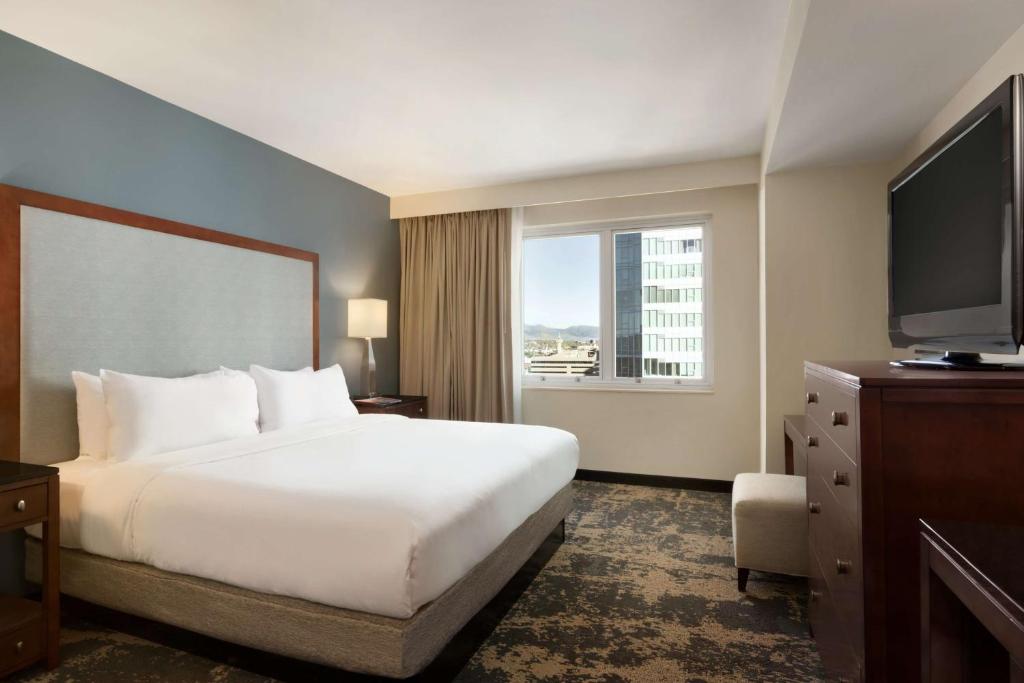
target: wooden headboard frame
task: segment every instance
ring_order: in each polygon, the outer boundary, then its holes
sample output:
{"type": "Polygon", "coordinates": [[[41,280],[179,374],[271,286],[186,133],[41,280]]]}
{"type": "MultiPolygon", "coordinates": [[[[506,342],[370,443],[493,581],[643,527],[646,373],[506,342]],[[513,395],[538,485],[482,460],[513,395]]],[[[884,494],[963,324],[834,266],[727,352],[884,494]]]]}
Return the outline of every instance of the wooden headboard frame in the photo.
{"type": "Polygon", "coordinates": [[[317,253],[224,232],[6,185],[0,184],[0,460],[20,460],[20,454],[21,237],[21,207],[26,206],[163,233],[267,253],[310,262],[312,266],[312,367],[319,368],[319,283],[317,253]]]}

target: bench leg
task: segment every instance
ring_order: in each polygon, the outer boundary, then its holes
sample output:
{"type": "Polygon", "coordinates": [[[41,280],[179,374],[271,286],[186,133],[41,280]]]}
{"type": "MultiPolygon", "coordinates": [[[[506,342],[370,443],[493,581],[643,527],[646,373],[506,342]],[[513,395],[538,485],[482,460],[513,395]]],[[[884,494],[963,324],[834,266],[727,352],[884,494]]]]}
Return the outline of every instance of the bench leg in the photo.
{"type": "Polygon", "coordinates": [[[749,576],[749,569],[745,568],[737,568],[737,580],[738,590],[741,592],[746,592],[747,581],[749,576]]]}

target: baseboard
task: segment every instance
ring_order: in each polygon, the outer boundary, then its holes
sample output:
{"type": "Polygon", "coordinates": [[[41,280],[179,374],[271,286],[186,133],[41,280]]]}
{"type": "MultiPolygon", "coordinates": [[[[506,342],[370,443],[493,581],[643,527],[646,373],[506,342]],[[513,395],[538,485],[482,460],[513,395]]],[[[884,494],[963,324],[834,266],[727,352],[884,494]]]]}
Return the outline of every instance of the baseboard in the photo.
{"type": "Polygon", "coordinates": [[[658,487],[729,493],[732,491],[733,482],[729,481],[660,475],[635,474],[595,470],[578,469],[575,476],[577,480],[658,487]]]}

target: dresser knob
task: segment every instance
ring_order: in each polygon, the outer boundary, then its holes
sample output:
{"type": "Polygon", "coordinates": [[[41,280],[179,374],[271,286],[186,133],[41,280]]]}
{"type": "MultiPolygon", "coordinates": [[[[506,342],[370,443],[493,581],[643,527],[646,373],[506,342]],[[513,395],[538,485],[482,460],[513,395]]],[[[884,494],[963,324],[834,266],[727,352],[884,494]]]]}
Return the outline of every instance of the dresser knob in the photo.
{"type": "Polygon", "coordinates": [[[809,596],[811,602],[816,602],[821,596],[821,592],[816,590],[811,590],[809,596]]]}
{"type": "Polygon", "coordinates": [[[840,472],[836,470],[833,470],[833,473],[832,477],[834,486],[849,486],[850,484],[849,473],[845,472],[840,472]]]}
{"type": "Polygon", "coordinates": [[[809,513],[814,514],[820,514],[821,510],[821,506],[820,502],[809,502],[808,507],[809,513]]]}
{"type": "Polygon", "coordinates": [[[848,423],[847,413],[843,411],[831,411],[831,417],[832,425],[835,426],[847,425],[848,423]]]}
{"type": "Polygon", "coordinates": [[[844,574],[849,574],[852,569],[852,561],[847,560],[836,559],[836,573],[841,575],[844,574]]]}
{"type": "Polygon", "coordinates": [[[20,654],[23,651],[24,647],[24,642],[22,641],[18,641],[15,645],[15,652],[20,654]]]}
{"type": "Polygon", "coordinates": [[[817,437],[808,435],[806,438],[806,443],[807,447],[818,447],[818,441],[817,437]]]}
{"type": "Polygon", "coordinates": [[[15,504],[15,509],[19,512],[24,512],[26,508],[26,504],[25,500],[20,500],[15,504]]]}
{"type": "Polygon", "coordinates": [[[811,404],[818,403],[819,399],[819,396],[817,392],[806,392],[806,403],[811,404]]]}

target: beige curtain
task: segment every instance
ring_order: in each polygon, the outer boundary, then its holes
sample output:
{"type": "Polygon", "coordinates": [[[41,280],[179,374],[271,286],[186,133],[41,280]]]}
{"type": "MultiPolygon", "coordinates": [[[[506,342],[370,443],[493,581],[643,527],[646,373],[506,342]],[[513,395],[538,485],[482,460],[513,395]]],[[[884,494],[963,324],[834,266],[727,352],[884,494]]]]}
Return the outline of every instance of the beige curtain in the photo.
{"type": "Polygon", "coordinates": [[[512,421],[511,281],[510,264],[511,237],[510,210],[502,209],[401,219],[400,228],[402,268],[400,324],[400,386],[402,394],[427,395],[430,417],[447,419],[506,422],[512,421]]]}

